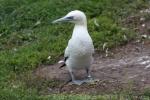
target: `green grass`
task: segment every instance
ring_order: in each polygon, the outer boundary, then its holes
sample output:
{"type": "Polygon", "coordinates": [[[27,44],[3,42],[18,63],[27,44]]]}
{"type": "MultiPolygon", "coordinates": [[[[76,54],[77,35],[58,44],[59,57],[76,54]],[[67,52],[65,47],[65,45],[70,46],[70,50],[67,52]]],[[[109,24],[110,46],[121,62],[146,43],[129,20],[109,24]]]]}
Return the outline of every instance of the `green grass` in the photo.
{"type": "MultiPolygon", "coordinates": [[[[102,47],[104,43],[107,43],[107,48],[112,48],[123,44],[133,39],[136,34],[131,30],[123,27],[120,22],[126,17],[130,14],[136,13],[139,10],[148,7],[148,2],[141,0],[81,0],[21,0],[0,0],[0,96],[3,100],[8,99],[14,100],[19,99],[47,99],[50,97],[59,100],[59,99],[64,100],[68,98],[75,100],[86,99],[91,99],[91,96],[87,96],[61,95],[60,96],[56,95],[48,96],[49,97],[40,96],[35,88],[28,88],[24,82],[16,78],[18,76],[34,69],[43,64],[51,64],[55,63],[62,54],[69,39],[71,35],[73,26],[72,24],[59,24],[55,25],[51,24],[53,20],[65,15],[67,13],[72,10],[77,9],[81,10],[85,12],[88,18],[88,26],[90,34],[94,42],[94,45],[97,50],[102,51],[102,47]],[[51,55],[51,60],[46,58],[51,55]],[[97,24],[94,23],[96,19],[97,24]],[[125,37],[126,35],[127,39],[125,37]]],[[[95,99],[100,100],[107,100],[106,97],[100,97],[95,97],[95,99]]]]}

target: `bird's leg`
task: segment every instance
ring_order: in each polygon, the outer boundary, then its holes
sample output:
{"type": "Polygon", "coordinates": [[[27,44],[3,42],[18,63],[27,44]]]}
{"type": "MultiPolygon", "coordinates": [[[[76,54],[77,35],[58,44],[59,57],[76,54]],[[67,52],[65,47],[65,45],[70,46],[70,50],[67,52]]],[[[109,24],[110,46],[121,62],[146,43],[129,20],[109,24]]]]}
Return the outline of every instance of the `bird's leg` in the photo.
{"type": "Polygon", "coordinates": [[[72,71],[70,73],[71,79],[72,81],[76,79],[75,78],[72,71]]]}
{"type": "Polygon", "coordinates": [[[86,68],[87,78],[90,79],[92,78],[90,73],[89,68],[86,68]]]}
{"type": "Polygon", "coordinates": [[[88,66],[86,69],[87,77],[88,78],[83,81],[86,83],[91,83],[92,84],[99,81],[99,79],[96,79],[91,76],[90,71],[88,66]]]}
{"type": "Polygon", "coordinates": [[[70,73],[71,79],[73,84],[80,85],[84,82],[83,81],[77,80],[76,81],[72,71],[70,71],[70,73]]]}
{"type": "Polygon", "coordinates": [[[92,77],[90,73],[89,67],[87,67],[86,70],[87,75],[87,79],[83,80],[83,82],[88,83],[93,83],[95,81],[92,77]]]}

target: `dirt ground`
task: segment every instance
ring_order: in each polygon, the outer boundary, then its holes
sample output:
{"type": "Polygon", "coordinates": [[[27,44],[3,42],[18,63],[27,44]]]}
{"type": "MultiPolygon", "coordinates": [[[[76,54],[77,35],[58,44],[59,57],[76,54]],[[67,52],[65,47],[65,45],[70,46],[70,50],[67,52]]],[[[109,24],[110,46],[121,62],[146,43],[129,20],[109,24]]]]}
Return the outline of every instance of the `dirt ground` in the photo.
{"type": "MultiPolygon", "coordinates": [[[[109,57],[105,57],[104,53],[102,55],[98,53],[94,56],[94,62],[91,68],[91,73],[94,78],[100,80],[92,84],[83,84],[80,86],[67,84],[63,85],[69,78],[68,72],[66,68],[59,69],[60,64],[50,65],[52,66],[41,67],[36,70],[35,74],[37,77],[39,76],[48,80],[59,80],[61,83],[57,86],[49,89],[49,92],[53,91],[58,92],[60,92],[60,88],[61,88],[61,92],[78,93],[89,93],[96,94],[102,92],[112,93],[112,92],[116,91],[120,91],[124,90],[125,91],[132,90],[136,92],[141,92],[147,88],[150,88],[150,41],[145,41],[142,43],[132,42],[122,47],[115,49],[111,52],[114,54],[109,57]]],[[[77,73],[79,75],[76,77],[82,76],[83,79],[85,76],[85,71],[81,71],[77,73]]]]}
{"type": "MultiPolygon", "coordinates": [[[[35,70],[34,75],[37,77],[45,78],[43,79],[50,80],[59,81],[59,84],[55,84],[54,86],[46,88],[49,93],[61,93],[59,92],[66,93],[85,93],[89,94],[110,93],[119,92],[121,91],[126,92],[130,92],[132,91],[139,94],[142,93],[145,89],[150,88],[150,41],[149,39],[145,39],[141,41],[137,39],[125,45],[113,49],[113,50],[109,51],[109,55],[106,58],[106,54],[102,54],[97,52],[94,57],[94,62],[92,66],[91,67],[91,72],[92,76],[96,79],[98,79],[98,81],[93,83],[94,84],[83,84],[80,86],[76,85],[66,84],[64,83],[69,79],[69,75],[68,72],[66,68],[59,69],[60,64],[56,64],[48,66],[41,66],[35,70]]],[[[150,36],[149,30],[150,28],[150,20],[149,22],[145,21],[146,22],[138,23],[137,26],[137,30],[140,34],[139,35],[144,38],[146,37],[144,35],[150,36]],[[145,24],[144,28],[143,24],[145,24]]],[[[77,72],[77,77],[84,78],[85,76],[85,71],[83,70],[84,71],[77,72]]]]}

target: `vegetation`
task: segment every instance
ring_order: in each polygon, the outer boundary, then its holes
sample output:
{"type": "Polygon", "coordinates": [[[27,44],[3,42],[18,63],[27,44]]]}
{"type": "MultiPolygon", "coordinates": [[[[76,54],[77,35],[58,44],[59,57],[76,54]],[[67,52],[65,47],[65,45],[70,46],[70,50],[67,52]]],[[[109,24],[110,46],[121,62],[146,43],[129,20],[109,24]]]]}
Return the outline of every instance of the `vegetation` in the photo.
{"type": "MultiPolygon", "coordinates": [[[[76,9],[81,10],[85,12],[88,18],[88,25],[89,31],[94,41],[95,49],[102,51],[102,47],[104,43],[107,43],[106,47],[111,48],[125,43],[134,38],[135,34],[131,29],[125,28],[121,25],[121,21],[130,14],[135,13],[142,8],[146,8],[149,4],[144,0],[0,0],[0,98],[3,100],[16,100],[43,99],[47,99],[50,97],[57,100],[62,99],[60,100],[70,99],[74,100],[87,99],[91,100],[92,96],[84,95],[85,96],[69,95],[57,95],[41,96],[35,87],[27,87],[26,83],[17,77],[26,73],[30,72],[42,64],[51,64],[55,63],[62,54],[64,49],[67,44],[68,39],[70,38],[73,26],[72,24],[58,25],[52,25],[51,22],[59,17],[64,15],[70,11],[76,9]],[[52,59],[48,59],[49,56],[52,59]]],[[[94,99],[103,100],[107,100],[105,96],[94,96],[94,99]]]]}

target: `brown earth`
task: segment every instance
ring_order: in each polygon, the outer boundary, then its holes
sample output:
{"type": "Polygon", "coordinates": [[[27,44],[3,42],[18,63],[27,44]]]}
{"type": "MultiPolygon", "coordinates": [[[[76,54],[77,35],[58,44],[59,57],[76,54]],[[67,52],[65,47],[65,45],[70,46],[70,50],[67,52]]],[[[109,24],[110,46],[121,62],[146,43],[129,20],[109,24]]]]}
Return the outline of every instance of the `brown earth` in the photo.
{"type": "MultiPolygon", "coordinates": [[[[149,40],[142,43],[133,42],[128,44],[125,46],[113,50],[113,55],[110,56],[112,57],[105,57],[104,53],[102,55],[98,53],[94,56],[94,62],[91,68],[91,72],[93,77],[99,80],[93,84],[83,84],[80,86],[67,84],[63,85],[69,78],[68,72],[66,68],[60,69],[59,68],[59,64],[52,65],[48,66],[39,67],[35,72],[36,77],[41,77],[46,79],[47,80],[55,80],[60,81],[60,85],[59,83],[58,86],[54,87],[49,87],[49,92],[60,92],[60,88],[61,88],[61,92],[78,93],[91,93],[93,94],[102,93],[108,92],[106,93],[111,93],[115,91],[123,91],[121,90],[128,91],[132,90],[135,92],[143,92],[146,88],[150,88],[150,42],[149,40]]],[[[78,76],[80,76],[84,77],[85,72],[81,71],[78,76]]]]}

